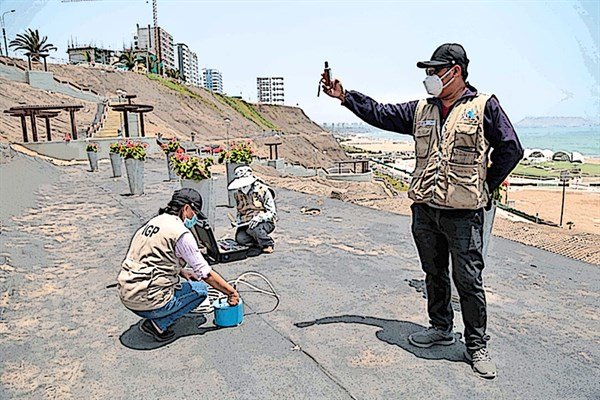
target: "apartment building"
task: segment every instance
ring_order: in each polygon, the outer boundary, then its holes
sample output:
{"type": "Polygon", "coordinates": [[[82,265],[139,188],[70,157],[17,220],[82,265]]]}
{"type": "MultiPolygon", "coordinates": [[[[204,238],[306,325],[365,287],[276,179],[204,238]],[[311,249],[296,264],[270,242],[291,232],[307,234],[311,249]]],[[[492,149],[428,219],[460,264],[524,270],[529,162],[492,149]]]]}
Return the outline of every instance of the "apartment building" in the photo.
{"type": "Polygon", "coordinates": [[[199,74],[198,65],[198,61],[196,53],[192,52],[186,44],[182,43],[178,43],[176,46],[177,50],[178,68],[181,76],[185,81],[187,83],[194,86],[200,86],[201,82],[199,74]]]}
{"type": "Polygon", "coordinates": [[[284,77],[257,77],[257,98],[259,103],[275,104],[280,105],[284,104],[284,77]]]}
{"type": "Polygon", "coordinates": [[[137,29],[137,33],[134,37],[134,50],[144,50],[157,55],[162,62],[165,68],[173,69],[177,69],[175,62],[175,49],[172,35],[162,28],[160,27],[154,28],[149,26],[147,27],[140,27],[138,24],[137,29]]]}
{"type": "Polygon", "coordinates": [[[217,93],[223,94],[223,84],[222,75],[217,69],[204,68],[202,71],[202,86],[207,89],[217,93]]]}

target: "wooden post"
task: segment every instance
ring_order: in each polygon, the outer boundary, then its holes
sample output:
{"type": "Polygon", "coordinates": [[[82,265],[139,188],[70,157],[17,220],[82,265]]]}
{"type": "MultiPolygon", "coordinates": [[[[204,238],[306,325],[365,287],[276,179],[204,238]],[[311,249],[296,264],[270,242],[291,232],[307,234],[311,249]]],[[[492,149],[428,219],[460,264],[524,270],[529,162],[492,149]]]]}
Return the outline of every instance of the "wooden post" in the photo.
{"type": "Polygon", "coordinates": [[[141,137],[145,137],[144,121],[143,112],[139,112],[140,128],[141,137]]]}
{"type": "Polygon", "coordinates": [[[20,118],[21,118],[21,122],[23,137],[24,142],[27,143],[28,141],[27,127],[26,123],[26,119],[25,115],[21,115],[20,118]]]}
{"type": "Polygon", "coordinates": [[[123,110],[123,116],[125,133],[125,137],[129,138],[129,123],[128,119],[127,112],[126,110],[123,110]]]}
{"type": "Polygon", "coordinates": [[[47,137],[47,141],[51,141],[52,140],[51,135],[50,119],[49,117],[45,117],[45,121],[47,137]]]}
{"type": "Polygon", "coordinates": [[[35,114],[32,112],[30,115],[30,120],[32,127],[32,137],[34,142],[36,142],[38,141],[35,114]]]}
{"type": "Polygon", "coordinates": [[[73,140],[77,140],[77,132],[75,120],[75,110],[73,109],[69,109],[70,119],[72,135],[73,140]]]}

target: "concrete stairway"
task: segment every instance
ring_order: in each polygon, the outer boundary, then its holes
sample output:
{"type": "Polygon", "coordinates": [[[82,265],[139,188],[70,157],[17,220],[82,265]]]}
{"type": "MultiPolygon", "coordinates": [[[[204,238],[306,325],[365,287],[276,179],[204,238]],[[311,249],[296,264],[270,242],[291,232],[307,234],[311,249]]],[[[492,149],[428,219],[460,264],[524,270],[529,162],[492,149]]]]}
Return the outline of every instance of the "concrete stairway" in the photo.
{"type": "Polygon", "coordinates": [[[102,127],[98,132],[94,134],[94,137],[99,138],[118,137],[118,130],[122,128],[121,117],[121,113],[116,111],[109,107],[105,122],[102,127]]]}

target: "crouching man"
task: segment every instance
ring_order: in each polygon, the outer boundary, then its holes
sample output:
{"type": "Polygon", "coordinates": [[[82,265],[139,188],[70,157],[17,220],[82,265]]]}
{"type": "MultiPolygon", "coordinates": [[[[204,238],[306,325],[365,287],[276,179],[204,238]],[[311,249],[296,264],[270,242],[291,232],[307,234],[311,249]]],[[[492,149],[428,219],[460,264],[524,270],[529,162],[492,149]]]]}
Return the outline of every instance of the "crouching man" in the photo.
{"type": "Polygon", "coordinates": [[[274,199],[275,195],[273,190],[254,175],[250,166],[238,166],[234,172],[234,179],[228,186],[228,190],[236,190],[235,195],[237,211],[237,230],[235,240],[242,245],[258,247],[265,253],[272,253],[274,249],[274,242],[269,233],[274,231],[277,218],[277,213],[274,199]]]}
{"type": "Polygon", "coordinates": [[[207,219],[202,212],[202,198],[196,190],[186,188],[175,191],[167,206],[159,210],[159,215],[146,222],[134,235],[117,279],[120,299],[127,308],[144,319],[140,327],[141,331],[159,341],[167,341],[174,338],[175,333],[170,327],[180,318],[200,305],[207,297],[207,284],[228,296],[228,303],[233,306],[239,302],[238,292],[209,266],[199,250],[196,240],[190,231],[199,219],[207,219]]]}

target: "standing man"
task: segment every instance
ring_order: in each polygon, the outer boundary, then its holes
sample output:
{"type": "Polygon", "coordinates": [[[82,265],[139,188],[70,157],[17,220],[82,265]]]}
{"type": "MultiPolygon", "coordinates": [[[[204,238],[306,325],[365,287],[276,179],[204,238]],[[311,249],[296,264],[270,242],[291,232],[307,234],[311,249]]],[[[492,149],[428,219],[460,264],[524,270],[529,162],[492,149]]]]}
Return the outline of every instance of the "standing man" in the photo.
{"type": "Polygon", "coordinates": [[[234,172],[235,179],[228,186],[228,190],[236,190],[235,195],[237,211],[237,224],[238,228],[236,232],[235,241],[243,245],[258,247],[265,253],[272,253],[274,250],[274,241],[269,234],[274,231],[277,218],[277,213],[274,198],[274,190],[262,182],[253,174],[253,170],[247,165],[237,166],[234,172]]]}
{"type": "Polygon", "coordinates": [[[496,366],[492,361],[486,346],[489,337],[486,333],[487,313],[482,277],[484,265],[483,244],[483,208],[491,205],[491,194],[509,174],[523,156],[523,150],[514,129],[495,96],[480,93],[466,81],[469,61],[462,45],[453,43],[440,45],[428,60],[416,64],[426,72],[424,84],[430,98],[398,104],[381,104],[367,96],[355,91],[345,91],[338,79],[323,87],[328,96],[339,98],[342,104],[367,123],[381,129],[412,135],[415,141],[416,164],[408,194],[412,201],[412,231],[426,280],[430,328],[409,336],[408,340],[414,346],[426,348],[436,345],[450,345],[454,343],[449,257],[452,259],[452,278],[458,291],[465,328],[466,355],[475,373],[490,380],[496,377],[496,366]]]}

